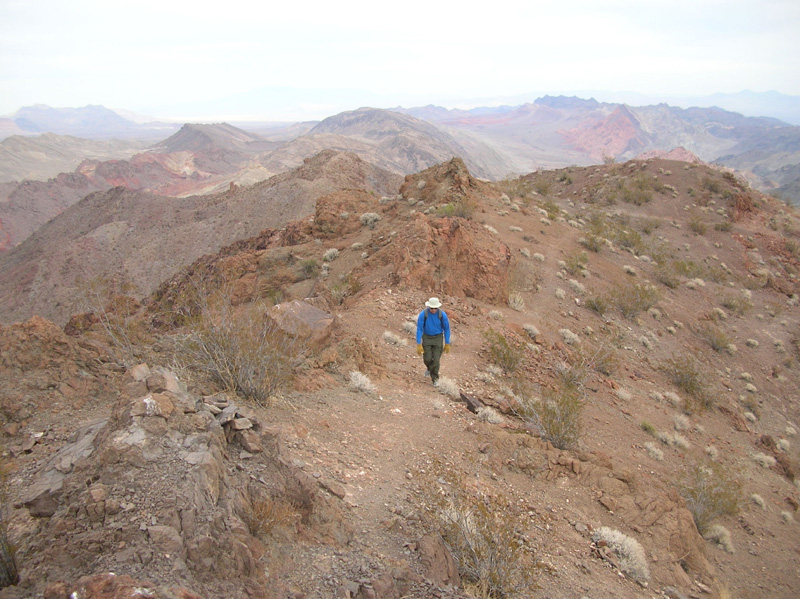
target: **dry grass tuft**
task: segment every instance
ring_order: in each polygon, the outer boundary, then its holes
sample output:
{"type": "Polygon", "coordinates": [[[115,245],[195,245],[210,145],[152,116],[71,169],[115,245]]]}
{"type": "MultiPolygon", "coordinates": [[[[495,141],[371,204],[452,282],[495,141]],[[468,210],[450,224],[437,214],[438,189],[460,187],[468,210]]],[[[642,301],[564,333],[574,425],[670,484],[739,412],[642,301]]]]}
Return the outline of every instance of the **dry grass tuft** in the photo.
{"type": "Polygon", "coordinates": [[[618,558],[621,571],[638,582],[643,584],[649,580],[650,574],[644,550],[638,541],[616,530],[606,527],[601,527],[594,532],[592,538],[595,543],[604,541],[608,547],[618,558]]]}
{"type": "Polygon", "coordinates": [[[351,371],[349,376],[350,388],[356,391],[368,394],[372,394],[376,392],[376,387],[371,381],[368,376],[358,371],[351,371]]]}

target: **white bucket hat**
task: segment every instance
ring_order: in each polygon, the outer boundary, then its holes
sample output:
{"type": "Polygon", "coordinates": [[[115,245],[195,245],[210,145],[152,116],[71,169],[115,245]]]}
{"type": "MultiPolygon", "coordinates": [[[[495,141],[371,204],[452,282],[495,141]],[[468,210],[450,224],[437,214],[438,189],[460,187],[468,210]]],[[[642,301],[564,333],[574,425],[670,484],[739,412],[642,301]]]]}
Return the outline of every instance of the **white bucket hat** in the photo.
{"type": "Polygon", "coordinates": [[[431,308],[437,309],[443,305],[437,297],[431,297],[425,304],[426,307],[431,308]]]}

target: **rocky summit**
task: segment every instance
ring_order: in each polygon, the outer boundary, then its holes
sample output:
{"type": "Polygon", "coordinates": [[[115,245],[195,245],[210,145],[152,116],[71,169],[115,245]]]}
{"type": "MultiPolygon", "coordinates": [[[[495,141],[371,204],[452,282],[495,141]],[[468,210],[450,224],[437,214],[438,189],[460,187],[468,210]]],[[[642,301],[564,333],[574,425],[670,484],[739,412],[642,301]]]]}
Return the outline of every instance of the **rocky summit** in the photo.
{"type": "MultiPolygon", "coordinates": [[[[102,289],[88,305],[57,324],[38,315],[0,325],[0,415],[4,498],[0,531],[0,561],[9,581],[0,598],[323,598],[396,599],[407,597],[689,598],[796,597],[800,584],[797,562],[800,495],[797,480],[800,415],[800,218],[793,208],[754,190],[730,171],[704,164],[656,158],[537,172],[495,183],[476,178],[457,157],[394,180],[347,158],[331,156],[371,185],[327,187],[292,218],[231,239],[189,259],[143,294],[121,284],[102,289]],[[452,350],[442,358],[442,377],[434,388],[415,349],[416,318],[431,295],[440,298],[451,323],[452,350]]],[[[237,198],[268,196],[244,187],[237,198]]]]}

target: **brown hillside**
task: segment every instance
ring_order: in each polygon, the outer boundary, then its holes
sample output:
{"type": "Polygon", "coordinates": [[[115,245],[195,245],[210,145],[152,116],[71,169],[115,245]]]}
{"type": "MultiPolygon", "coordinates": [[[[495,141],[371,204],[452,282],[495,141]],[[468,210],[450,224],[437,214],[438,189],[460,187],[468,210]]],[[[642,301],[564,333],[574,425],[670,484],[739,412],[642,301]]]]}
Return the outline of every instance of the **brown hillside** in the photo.
{"type": "Polygon", "coordinates": [[[131,287],[139,297],[146,296],[165,279],[203,255],[213,253],[236,240],[256,235],[263,229],[283,226],[312,212],[316,198],[337,189],[348,188],[364,189],[376,194],[395,193],[401,178],[365,163],[353,155],[327,151],[305,161],[301,167],[250,187],[233,186],[224,193],[184,198],[168,198],[119,188],[89,195],[54,219],[19,246],[0,256],[0,321],[11,322],[38,314],[63,324],[72,313],[83,310],[87,294],[86,283],[94,279],[115,280],[120,287],[131,287]]]}
{"type": "Polygon", "coordinates": [[[461,532],[488,543],[506,570],[491,589],[506,596],[577,597],[795,597],[798,589],[797,544],[800,322],[797,292],[799,218],[792,210],[707,166],[658,159],[537,173],[502,185],[477,182],[457,158],[405,178],[400,194],[379,198],[361,190],[337,190],[318,199],[313,214],[206,255],[159,287],[133,319],[121,320],[135,305],[113,297],[111,317],[86,315],[72,320],[68,336],[41,318],[0,328],[0,367],[15,387],[0,394],[10,506],[5,516],[10,540],[17,546],[21,583],[0,592],[1,599],[34,596],[63,597],[101,587],[114,597],[139,587],[156,597],[476,597],[481,595],[447,525],[461,512],[472,516],[461,532]],[[221,301],[234,314],[268,314],[285,328],[314,334],[297,361],[293,385],[261,406],[220,387],[187,362],[183,338],[197,329],[204,302],[221,301]],[[442,359],[443,385],[432,387],[415,352],[412,322],[430,295],[441,296],[452,325],[452,351],[442,359]],[[699,534],[688,499],[701,489],[693,474],[740,485],[740,504],[699,534]],[[577,438],[562,444],[524,415],[575,394],[584,401],[577,438]],[[127,330],[134,347],[107,340],[101,322],[127,330]],[[531,573],[534,586],[512,588],[531,573]]]}

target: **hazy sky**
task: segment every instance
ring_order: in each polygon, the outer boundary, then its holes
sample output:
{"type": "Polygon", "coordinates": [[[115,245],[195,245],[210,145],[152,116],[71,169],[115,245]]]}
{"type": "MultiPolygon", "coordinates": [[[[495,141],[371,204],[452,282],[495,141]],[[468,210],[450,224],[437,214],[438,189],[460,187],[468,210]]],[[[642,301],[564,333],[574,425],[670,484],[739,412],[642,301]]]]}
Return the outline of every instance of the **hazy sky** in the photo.
{"type": "Polygon", "coordinates": [[[164,116],[200,110],[220,111],[219,101],[255,90],[263,90],[251,117],[272,118],[288,100],[310,113],[317,109],[324,117],[341,104],[387,106],[432,103],[455,105],[457,99],[510,97],[533,92],[558,93],[583,90],[631,91],[658,96],[697,95],[748,90],[800,95],[800,0],[496,0],[489,2],[418,0],[390,3],[372,1],[338,1],[140,0],[134,3],[105,0],[0,0],[0,116],[35,103],[67,108],[94,104],[164,116]],[[284,88],[271,105],[266,88],[284,88]]]}

